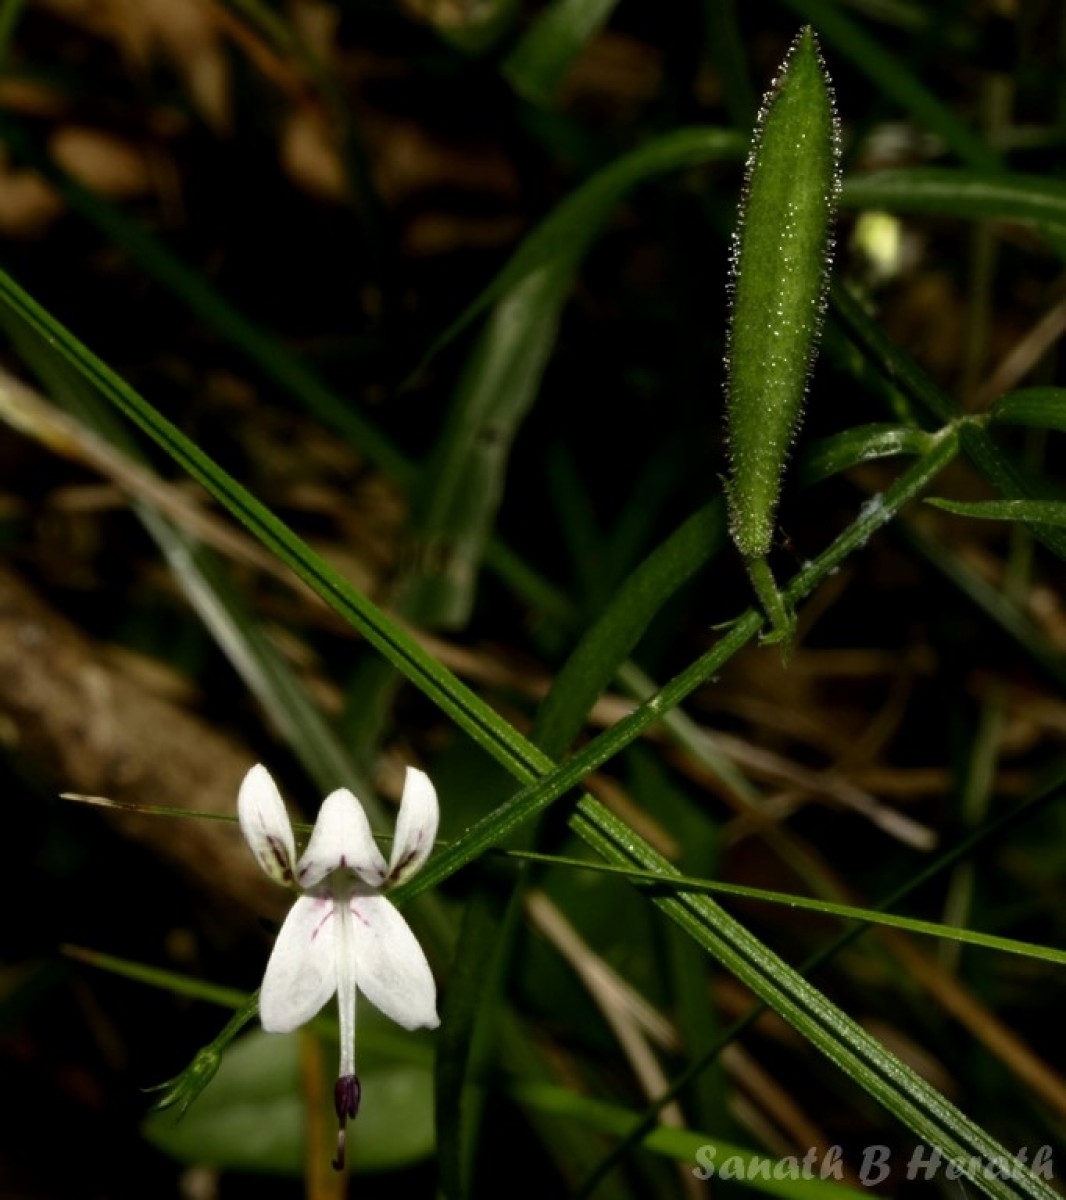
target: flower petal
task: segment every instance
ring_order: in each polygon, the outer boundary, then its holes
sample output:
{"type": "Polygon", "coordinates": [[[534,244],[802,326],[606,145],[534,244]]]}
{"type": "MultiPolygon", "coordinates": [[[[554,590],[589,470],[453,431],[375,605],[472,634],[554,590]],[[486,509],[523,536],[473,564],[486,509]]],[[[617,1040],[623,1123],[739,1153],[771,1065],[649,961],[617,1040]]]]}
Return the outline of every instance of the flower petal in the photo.
{"type": "Polygon", "coordinates": [[[356,872],[370,887],[379,887],[384,881],[387,871],[385,860],[373,839],[367,817],[358,799],[348,789],[340,789],[330,794],[323,802],[309,842],[297,868],[297,878],[304,889],[313,887],[338,868],[346,868],[356,872]]]}
{"type": "Polygon", "coordinates": [[[407,1029],[423,1026],[433,1028],[440,1024],[436,1009],[436,985],[422,948],[402,915],[385,897],[372,895],[351,897],[349,903],[352,920],[350,930],[354,950],[357,988],[385,1015],[407,1029]]]}
{"type": "Polygon", "coordinates": [[[266,874],[280,884],[289,885],[293,882],[296,855],[292,827],[281,796],[271,776],[264,766],[258,764],[250,769],[240,787],[238,799],[238,813],[241,829],[255,857],[266,874]]]}
{"type": "Polygon", "coordinates": [[[263,979],[260,995],[260,1014],[263,1028],[272,1032],[288,1032],[311,1020],[332,996],[337,984],[337,911],[332,897],[302,896],[295,903],[280,930],[263,979]]]}
{"type": "Polygon", "coordinates": [[[399,883],[415,874],[428,858],[436,837],[439,820],[439,806],[436,792],[428,776],[419,770],[408,767],[397,821],[388,874],[390,884],[399,883]]]}

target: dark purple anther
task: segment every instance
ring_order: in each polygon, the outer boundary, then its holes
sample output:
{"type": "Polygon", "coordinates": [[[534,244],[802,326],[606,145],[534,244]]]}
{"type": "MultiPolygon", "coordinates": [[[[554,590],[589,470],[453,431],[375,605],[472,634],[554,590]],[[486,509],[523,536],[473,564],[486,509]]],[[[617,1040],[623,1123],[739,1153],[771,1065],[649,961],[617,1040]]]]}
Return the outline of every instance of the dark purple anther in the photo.
{"type": "Polygon", "coordinates": [[[338,1116],[339,1126],[337,1145],[337,1153],[332,1163],[335,1170],[343,1170],[345,1163],[346,1123],[357,1116],[361,1098],[361,1086],[357,1076],[353,1074],[337,1078],[334,1091],[335,1110],[338,1116]]]}

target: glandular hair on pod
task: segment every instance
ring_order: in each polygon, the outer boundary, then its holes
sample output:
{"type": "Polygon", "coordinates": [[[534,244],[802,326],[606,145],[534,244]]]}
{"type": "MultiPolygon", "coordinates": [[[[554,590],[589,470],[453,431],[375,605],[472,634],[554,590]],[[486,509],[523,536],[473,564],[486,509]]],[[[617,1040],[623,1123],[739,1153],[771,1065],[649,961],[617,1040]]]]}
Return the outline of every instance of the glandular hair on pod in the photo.
{"type": "Polygon", "coordinates": [[[831,87],[814,32],[807,26],[796,37],[762,104],[747,164],[738,220],[731,247],[730,318],[726,359],[726,405],[730,474],[727,485],[731,536],[745,558],[763,558],[771,547],[783,472],[799,424],[807,383],[817,350],[825,308],[833,243],[832,227],[839,187],[839,125],[831,87]]]}

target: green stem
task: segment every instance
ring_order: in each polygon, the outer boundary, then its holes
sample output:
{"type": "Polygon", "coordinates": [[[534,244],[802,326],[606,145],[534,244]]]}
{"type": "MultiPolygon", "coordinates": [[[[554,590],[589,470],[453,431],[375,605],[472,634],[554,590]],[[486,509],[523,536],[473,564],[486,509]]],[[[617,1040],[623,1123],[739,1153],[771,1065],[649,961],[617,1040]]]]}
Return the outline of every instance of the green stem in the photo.
{"type": "Polygon", "coordinates": [[[758,600],[771,624],[771,631],[763,636],[761,640],[765,644],[773,644],[784,641],[790,646],[795,630],[796,619],[794,613],[786,606],[765,556],[755,558],[745,558],[745,564],[758,600]]]}

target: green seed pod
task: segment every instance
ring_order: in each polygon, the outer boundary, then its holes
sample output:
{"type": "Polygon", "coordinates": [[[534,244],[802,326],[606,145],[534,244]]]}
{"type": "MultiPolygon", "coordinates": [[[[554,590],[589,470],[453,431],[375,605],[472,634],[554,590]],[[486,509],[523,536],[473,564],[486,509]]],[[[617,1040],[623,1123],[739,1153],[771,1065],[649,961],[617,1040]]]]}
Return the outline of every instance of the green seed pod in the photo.
{"type": "Polygon", "coordinates": [[[802,402],[816,350],[825,304],[832,243],[832,218],[839,186],[839,133],[831,90],[813,31],[807,26],[798,34],[762,106],[750,155],[732,258],[732,305],[727,364],[727,412],[731,475],[727,488],[732,539],[746,560],[763,559],[770,551],[785,462],[800,419],[802,402]]]}

